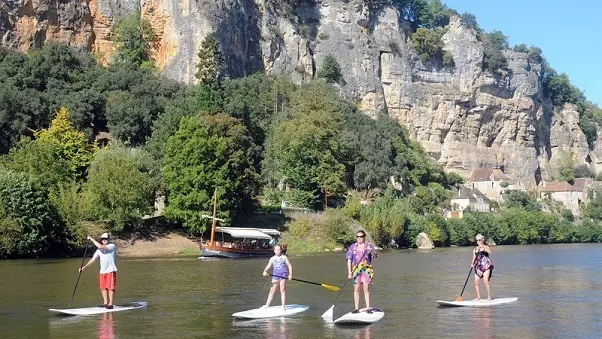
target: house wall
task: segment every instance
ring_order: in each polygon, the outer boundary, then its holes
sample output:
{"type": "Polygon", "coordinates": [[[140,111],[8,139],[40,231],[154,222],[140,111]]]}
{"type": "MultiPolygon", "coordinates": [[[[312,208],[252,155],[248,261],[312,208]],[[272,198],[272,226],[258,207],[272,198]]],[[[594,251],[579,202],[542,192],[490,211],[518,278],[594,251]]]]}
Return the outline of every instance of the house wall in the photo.
{"type": "Polygon", "coordinates": [[[499,201],[501,193],[503,189],[500,181],[481,181],[479,182],[472,182],[471,185],[472,188],[476,188],[488,198],[491,200],[499,201]]]}

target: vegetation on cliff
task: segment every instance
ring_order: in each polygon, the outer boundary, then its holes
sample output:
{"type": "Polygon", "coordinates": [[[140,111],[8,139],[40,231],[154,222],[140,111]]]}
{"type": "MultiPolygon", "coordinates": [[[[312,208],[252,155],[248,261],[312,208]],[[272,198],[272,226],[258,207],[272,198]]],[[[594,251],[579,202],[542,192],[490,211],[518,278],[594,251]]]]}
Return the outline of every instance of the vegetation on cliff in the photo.
{"type": "MultiPolygon", "coordinates": [[[[144,230],[143,217],[152,213],[154,198],[165,195],[167,220],[194,233],[202,232],[210,223],[200,215],[211,214],[211,195],[218,188],[220,216],[230,225],[245,219],[248,214],[280,205],[283,201],[294,208],[319,212],[319,217],[299,215],[286,225],[286,238],[300,248],[310,248],[308,238],[319,238],[330,248],[353,240],[350,225],[365,228],[380,246],[412,246],[419,232],[429,233],[436,245],[467,244],[477,230],[501,244],[585,241],[602,241],[600,208],[602,193],[596,195],[576,227],[572,213],[547,207],[548,212],[528,195],[511,191],[497,214],[469,212],[464,220],[445,221],[442,215],[454,188],[463,181],[457,174],[447,173],[425,153],[419,143],[410,140],[406,129],[388,117],[368,118],[352,103],[340,97],[336,84],[345,82],[339,63],[333,58],[324,58],[317,79],[299,86],[284,77],[268,77],[258,74],[238,79],[222,79],[220,50],[216,40],[208,36],[199,54],[198,85],[183,86],[156,74],[149,56],[155,38],[147,23],[129,17],[117,27],[118,54],[107,68],[96,63],[91,56],[57,43],[24,54],[0,47],[0,205],[0,257],[62,255],[83,244],[85,236],[101,227],[117,233],[144,230]]],[[[448,63],[440,41],[444,27],[455,12],[436,0],[370,1],[371,6],[394,5],[416,29],[412,40],[424,61],[434,56],[448,63]]],[[[520,45],[514,48],[543,65],[544,87],[553,105],[576,104],[582,113],[582,124],[591,146],[602,112],[583,97],[564,74],[559,75],[547,65],[539,49],[520,45]]],[[[483,33],[472,14],[462,14],[462,21],[479,33],[485,47],[484,66],[495,74],[507,67],[503,51],[509,48],[507,39],[498,31],[483,33]]]]}

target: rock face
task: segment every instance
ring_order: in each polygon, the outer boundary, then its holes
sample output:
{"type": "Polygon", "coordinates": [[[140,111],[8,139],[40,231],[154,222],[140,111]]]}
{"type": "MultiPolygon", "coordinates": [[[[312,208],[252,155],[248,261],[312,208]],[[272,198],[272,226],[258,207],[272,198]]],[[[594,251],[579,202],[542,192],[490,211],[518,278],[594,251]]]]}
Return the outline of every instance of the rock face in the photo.
{"type": "Polygon", "coordinates": [[[114,52],[111,36],[115,22],[126,15],[138,12],[151,23],[160,38],[153,55],[157,66],[166,76],[187,83],[193,83],[199,48],[204,37],[212,32],[218,36],[225,61],[225,74],[232,79],[259,71],[275,75],[284,73],[299,83],[312,79],[326,55],[332,54],[340,64],[345,78],[340,91],[370,116],[389,115],[405,125],[413,138],[421,142],[427,152],[448,169],[466,175],[474,168],[486,164],[502,165],[511,179],[535,180],[550,179],[555,173],[554,166],[563,153],[571,154],[576,164],[588,164],[595,170],[602,170],[602,146],[597,144],[590,150],[579,126],[579,113],[569,105],[555,112],[548,97],[543,94],[541,67],[524,53],[505,51],[509,68],[498,76],[483,70],[483,46],[472,30],[462,26],[459,18],[453,17],[443,38],[444,49],[453,55],[455,68],[443,68],[429,63],[423,64],[411,46],[409,26],[400,19],[397,11],[388,7],[371,13],[360,0],[305,0],[295,7],[285,0],[5,0],[0,3],[0,37],[3,45],[25,50],[41,46],[49,41],[61,41],[90,51],[106,64],[114,52]]]}
{"type": "Polygon", "coordinates": [[[426,233],[422,232],[417,235],[415,245],[416,243],[417,248],[422,249],[434,249],[435,247],[433,242],[426,233]]]}

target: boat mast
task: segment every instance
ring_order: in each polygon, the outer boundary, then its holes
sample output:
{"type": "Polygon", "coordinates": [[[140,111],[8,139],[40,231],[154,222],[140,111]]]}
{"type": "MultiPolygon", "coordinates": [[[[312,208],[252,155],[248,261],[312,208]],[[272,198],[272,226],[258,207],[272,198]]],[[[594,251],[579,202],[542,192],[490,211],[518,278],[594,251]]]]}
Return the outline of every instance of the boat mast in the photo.
{"type": "Polygon", "coordinates": [[[210,246],[214,246],[215,227],[216,225],[216,212],[217,192],[217,187],[216,187],[214,192],[213,203],[213,213],[212,220],[213,218],[212,224],[210,240],[210,246]]]}

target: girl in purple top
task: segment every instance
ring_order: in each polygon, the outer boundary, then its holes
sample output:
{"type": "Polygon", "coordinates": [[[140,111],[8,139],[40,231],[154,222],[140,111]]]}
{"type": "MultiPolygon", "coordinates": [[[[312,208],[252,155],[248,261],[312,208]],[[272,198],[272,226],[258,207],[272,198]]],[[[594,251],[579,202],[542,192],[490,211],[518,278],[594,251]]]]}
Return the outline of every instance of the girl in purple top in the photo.
{"type": "Polygon", "coordinates": [[[359,293],[360,285],[363,285],[364,296],[366,305],[367,313],[372,313],[370,306],[370,300],[369,287],[372,281],[374,275],[374,271],[371,263],[372,259],[377,257],[378,255],[373,245],[365,242],[365,232],[361,230],[356,233],[356,242],[350,246],[346,255],[348,271],[348,279],[354,279],[354,298],[355,308],[353,313],[359,313],[359,293]]]}
{"type": "Polygon", "coordinates": [[[268,271],[273,265],[272,280],[272,286],[269,293],[266,304],[262,307],[269,307],[278,285],[280,286],[282,308],[285,309],[286,293],[286,280],[292,279],[292,266],[286,255],[282,254],[282,249],[280,245],[274,245],[274,251],[275,255],[271,257],[263,272],[264,277],[269,275],[268,271]]]}

